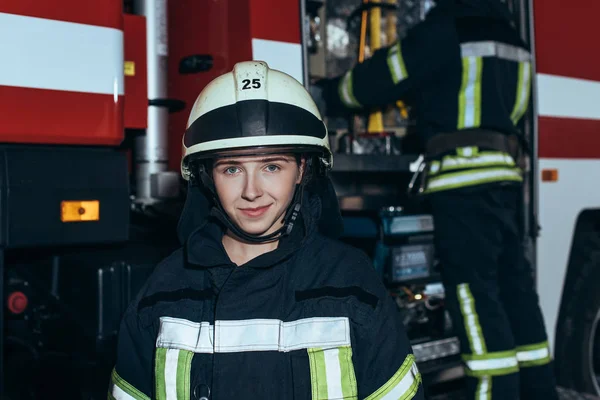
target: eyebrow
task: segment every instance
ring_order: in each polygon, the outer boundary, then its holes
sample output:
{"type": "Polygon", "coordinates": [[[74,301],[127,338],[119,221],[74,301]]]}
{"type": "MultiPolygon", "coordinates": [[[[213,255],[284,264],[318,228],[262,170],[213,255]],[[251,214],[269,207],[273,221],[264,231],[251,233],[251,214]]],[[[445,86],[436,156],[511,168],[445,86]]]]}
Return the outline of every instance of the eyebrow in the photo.
{"type": "MultiPolygon", "coordinates": [[[[262,163],[275,162],[277,161],[284,162],[288,163],[292,161],[290,158],[288,158],[281,156],[275,156],[273,157],[268,157],[257,160],[257,162],[262,163]]],[[[243,161],[233,160],[219,160],[215,162],[214,167],[216,167],[224,164],[229,165],[240,165],[244,163],[243,161]]]]}

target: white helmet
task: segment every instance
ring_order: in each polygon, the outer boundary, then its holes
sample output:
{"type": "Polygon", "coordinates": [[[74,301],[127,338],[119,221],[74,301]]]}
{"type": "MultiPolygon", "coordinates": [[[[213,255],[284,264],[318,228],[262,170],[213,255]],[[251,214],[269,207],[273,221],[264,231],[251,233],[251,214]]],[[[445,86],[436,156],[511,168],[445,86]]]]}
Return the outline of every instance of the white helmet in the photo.
{"type": "Polygon", "coordinates": [[[188,181],[194,172],[190,167],[190,160],[208,158],[224,151],[248,148],[284,148],[296,151],[320,153],[320,160],[327,169],[331,168],[333,159],[329,145],[328,132],[316,105],[307,90],[294,78],[280,71],[268,68],[268,64],[259,60],[236,63],[232,71],[218,77],[209,83],[198,96],[192,108],[182,142],[183,146],[181,168],[182,177],[188,181]]]}

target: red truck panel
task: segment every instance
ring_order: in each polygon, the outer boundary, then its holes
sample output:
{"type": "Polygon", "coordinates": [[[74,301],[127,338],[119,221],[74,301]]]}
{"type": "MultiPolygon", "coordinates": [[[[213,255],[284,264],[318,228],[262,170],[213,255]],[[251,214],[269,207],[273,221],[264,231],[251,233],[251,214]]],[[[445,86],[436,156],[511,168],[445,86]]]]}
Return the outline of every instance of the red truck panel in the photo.
{"type": "Polygon", "coordinates": [[[600,100],[600,55],[596,38],[600,37],[600,26],[597,21],[597,17],[600,12],[600,3],[596,0],[584,0],[569,3],[559,0],[534,0],[534,7],[536,66],[538,75],[539,141],[538,156],[544,158],[576,158],[581,159],[600,158],[600,113],[595,108],[600,100]]]}
{"type": "MultiPolygon", "coordinates": [[[[268,50],[269,55],[277,57],[276,53],[281,49],[278,45],[294,44],[298,49],[300,55],[299,44],[301,39],[300,20],[300,3],[296,0],[289,0],[278,2],[276,8],[270,0],[227,0],[207,2],[201,2],[194,0],[179,0],[169,2],[168,16],[169,56],[169,97],[186,101],[186,107],[183,111],[169,115],[169,169],[178,171],[180,167],[181,142],[190,110],[198,94],[212,79],[231,70],[234,64],[241,61],[252,60],[254,55],[253,40],[261,39],[274,45],[273,51],[268,50]],[[178,74],[179,63],[182,58],[193,54],[210,55],[214,57],[214,66],[210,71],[189,75],[178,74]]],[[[286,61],[300,69],[303,63],[300,57],[292,57],[286,61]]],[[[281,68],[283,64],[271,63],[272,58],[266,60],[272,67],[281,68]]]]}
{"type": "Polygon", "coordinates": [[[106,0],[83,5],[77,0],[46,0],[42,2],[35,0],[5,0],[0,3],[0,37],[11,37],[12,41],[3,41],[0,46],[4,58],[11,59],[12,63],[0,63],[0,142],[88,145],[119,145],[123,139],[123,85],[123,17],[121,0],[106,0]]]}
{"type": "Polygon", "coordinates": [[[147,62],[146,39],[146,18],[142,16],[124,14],[124,41],[126,70],[125,77],[124,122],[125,128],[139,129],[143,129],[147,128],[148,103],[147,88],[147,62]]]}
{"type": "Polygon", "coordinates": [[[249,0],[226,0],[215,2],[201,2],[194,0],[179,0],[168,2],[168,27],[169,61],[168,92],[170,98],[182,100],[187,104],[184,110],[169,115],[169,169],[178,171],[180,166],[182,138],[192,105],[200,92],[211,80],[224,73],[230,71],[236,62],[252,59],[249,10],[249,0]],[[214,66],[209,71],[186,75],[178,74],[179,63],[182,58],[195,54],[210,55],[214,58],[214,66]]]}

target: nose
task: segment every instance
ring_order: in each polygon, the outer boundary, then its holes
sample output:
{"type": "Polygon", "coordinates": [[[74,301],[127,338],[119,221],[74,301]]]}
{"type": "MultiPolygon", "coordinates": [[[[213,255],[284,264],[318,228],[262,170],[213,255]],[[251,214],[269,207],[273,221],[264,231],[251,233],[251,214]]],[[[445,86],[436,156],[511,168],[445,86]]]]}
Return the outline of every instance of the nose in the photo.
{"type": "Polygon", "coordinates": [[[253,174],[248,174],[245,181],[244,188],[242,194],[242,198],[248,201],[253,201],[263,195],[260,182],[260,178],[253,174]]]}

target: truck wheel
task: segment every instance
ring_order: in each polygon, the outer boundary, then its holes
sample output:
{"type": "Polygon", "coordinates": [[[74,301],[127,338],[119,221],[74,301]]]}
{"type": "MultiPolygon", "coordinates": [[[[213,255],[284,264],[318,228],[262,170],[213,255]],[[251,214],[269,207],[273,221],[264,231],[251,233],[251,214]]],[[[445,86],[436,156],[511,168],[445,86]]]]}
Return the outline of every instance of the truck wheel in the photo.
{"type": "Polygon", "coordinates": [[[578,275],[574,282],[573,290],[569,290],[570,296],[566,298],[565,317],[559,324],[565,324],[559,327],[558,334],[563,336],[560,340],[561,346],[557,346],[556,364],[555,369],[558,381],[562,386],[566,386],[581,392],[585,392],[600,395],[600,234],[591,232],[584,235],[576,246],[580,249],[572,249],[580,251],[577,257],[581,267],[577,269],[578,275]]]}

